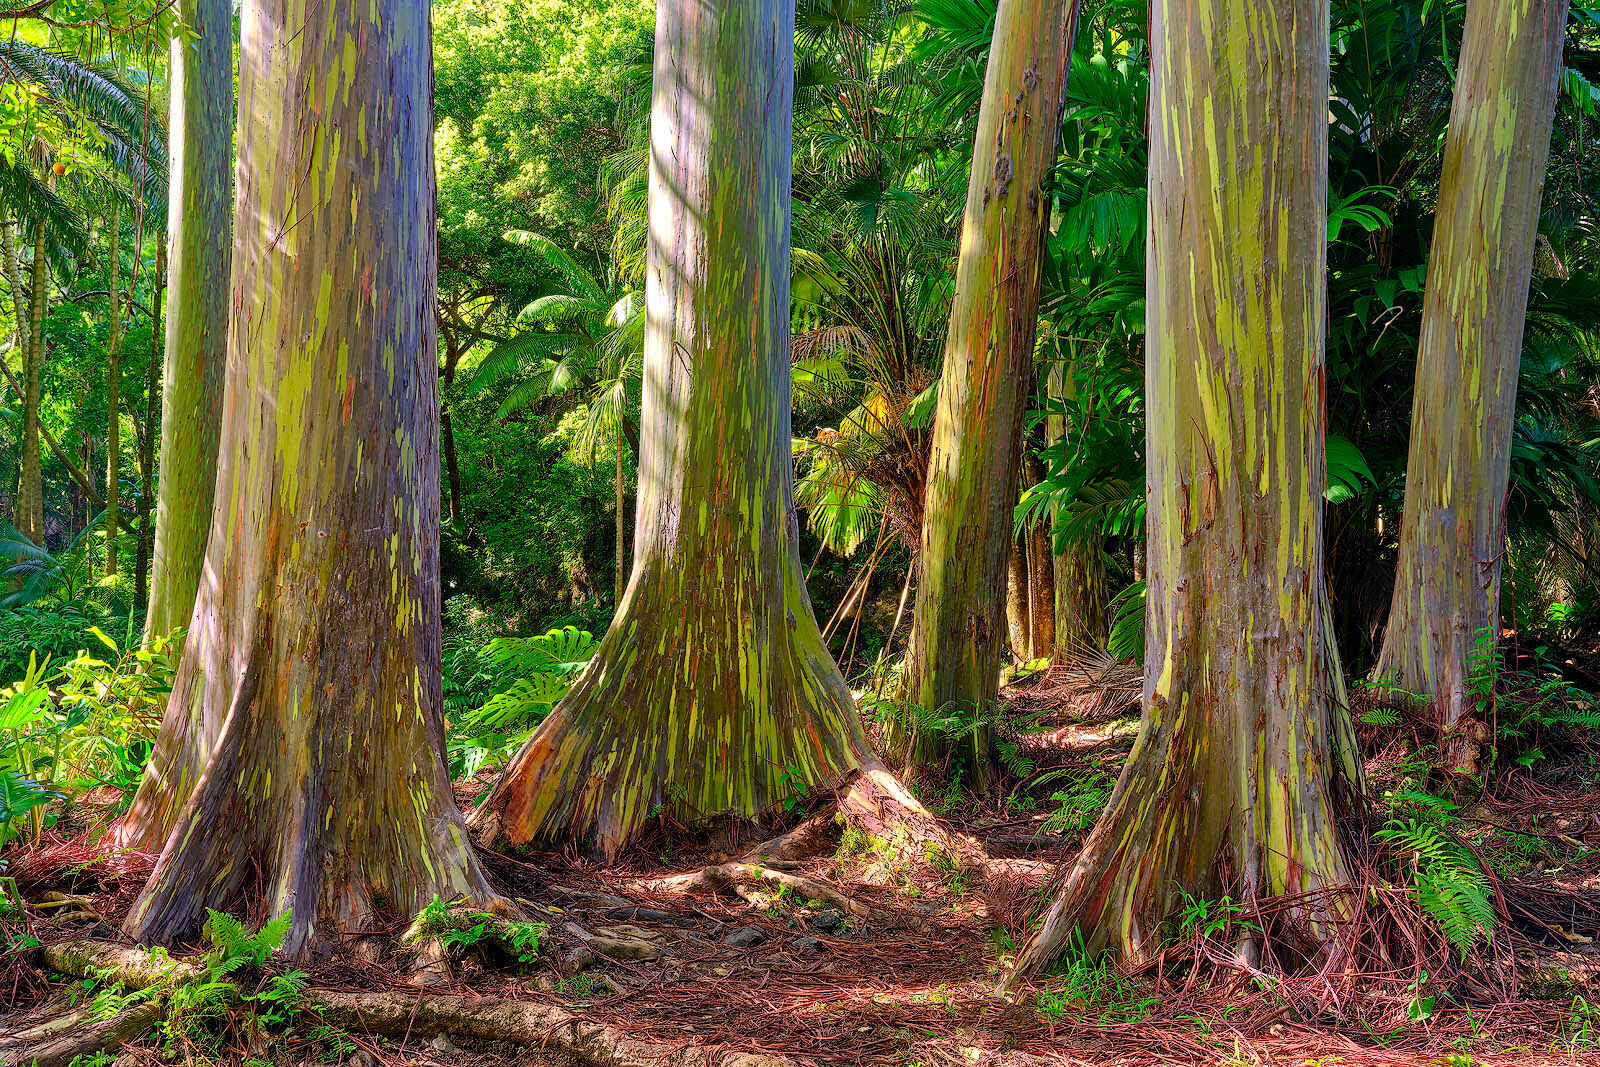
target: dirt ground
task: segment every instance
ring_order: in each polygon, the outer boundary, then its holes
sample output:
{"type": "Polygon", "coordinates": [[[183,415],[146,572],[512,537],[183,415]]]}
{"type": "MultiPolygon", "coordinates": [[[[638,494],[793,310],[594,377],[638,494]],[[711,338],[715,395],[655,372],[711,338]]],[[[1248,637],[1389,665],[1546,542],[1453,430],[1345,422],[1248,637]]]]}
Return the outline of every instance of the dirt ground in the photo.
{"type": "MultiPolygon", "coordinates": [[[[993,861],[979,876],[895,852],[834,823],[819,854],[679,890],[659,880],[736,860],[775,827],[657,828],[619,863],[605,868],[562,854],[483,855],[499,889],[548,929],[537,965],[507,968],[469,952],[426,966],[397,943],[403,916],[308,974],[309,988],[334,993],[378,993],[414,1006],[411,1029],[382,1035],[327,1023],[306,1007],[285,1027],[228,1026],[211,1046],[148,1034],[114,1053],[118,1067],[195,1062],[487,1065],[585,1062],[615,1065],[772,1063],[811,1067],[1081,1064],[1491,1065],[1600,1064],[1600,764],[1591,746],[1551,739],[1542,762],[1500,773],[1462,813],[1481,829],[1474,847],[1491,852],[1502,837],[1517,843],[1523,860],[1494,881],[1510,921],[1465,961],[1426,946],[1389,963],[1350,959],[1342,971],[1277,980],[1234,964],[1224,934],[1182,930],[1162,956],[1126,973],[1080,961],[1003,1001],[993,988],[1058,866],[1072,858],[1088,820],[1062,819],[1049,782],[1093,782],[1114,775],[1131,741],[1136,688],[1124,673],[1054,671],[1007,692],[1013,715],[1031,726],[1016,739],[1033,764],[1029,781],[1059,770],[1035,796],[1017,787],[982,805],[938,785],[922,789],[925,804],[982,843],[993,861]],[[485,1009],[511,1003],[561,1013],[540,1041],[473,1041],[469,1025],[450,1031],[431,1008],[435,1000],[485,1009]],[[562,1035],[584,1028],[596,1038],[583,1050],[562,1035]]],[[[94,858],[79,822],[12,857],[11,872],[28,904],[26,918],[9,920],[0,986],[0,1042],[85,999],[83,983],[48,971],[35,947],[86,938],[113,940],[147,863],[138,857],[94,858]]],[[[1371,782],[1381,789],[1413,755],[1417,739],[1402,729],[1362,726],[1371,782]]],[[[266,989],[272,967],[239,980],[266,989]]],[[[1390,939],[1424,934],[1388,929],[1390,939]]]]}

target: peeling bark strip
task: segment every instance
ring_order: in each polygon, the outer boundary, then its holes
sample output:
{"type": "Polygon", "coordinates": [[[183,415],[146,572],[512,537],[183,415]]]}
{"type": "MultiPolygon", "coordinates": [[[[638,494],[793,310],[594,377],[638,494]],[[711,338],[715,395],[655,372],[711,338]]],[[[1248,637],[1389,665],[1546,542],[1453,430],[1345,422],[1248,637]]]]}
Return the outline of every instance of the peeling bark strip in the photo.
{"type": "Polygon", "coordinates": [[[1347,867],[1333,818],[1334,718],[1342,712],[1331,700],[1322,561],[1324,287],[1327,176],[1328,0],[1163,0],[1153,14],[1148,292],[1148,608],[1144,722],[1113,795],[1010,981],[1048,966],[1076,925],[1089,949],[1140,957],[1159,945],[1158,923],[1172,912],[1179,888],[1215,897],[1222,865],[1237,883],[1226,888],[1248,900],[1349,884],[1347,867]]]}
{"type": "Polygon", "coordinates": [[[194,39],[173,38],[170,59],[168,308],[163,366],[160,461],[155,540],[145,628],[146,639],[171,632],[189,621],[200,579],[212,514],[226,357],[233,220],[233,81],[231,36],[232,10],[230,0],[181,0],[177,12],[194,39]]]}
{"type": "Polygon", "coordinates": [[[1374,679],[1438,701],[1448,727],[1470,712],[1469,675],[1480,635],[1497,642],[1505,501],[1526,306],[1568,6],[1566,0],[1473,0],[1468,4],[1459,72],[1447,134],[1420,339],[1397,575],[1385,637],[1374,679]]]}
{"type": "Polygon", "coordinates": [[[515,759],[473,819],[492,840],[591,838],[601,855],[612,856],[660,804],[687,818],[726,812],[751,815],[771,808],[800,789],[832,786],[858,767],[868,753],[850,694],[818,631],[799,567],[792,489],[789,362],[791,133],[794,11],[792,0],[662,0],[657,7],[651,162],[649,259],[642,432],[633,573],[616,617],[585,676],[515,759]]]}
{"type": "MultiPolygon", "coordinates": [[[[929,467],[917,590],[907,667],[907,699],[929,711],[953,704],[970,709],[995,699],[1005,638],[1007,559],[1017,487],[1023,415],[1030,388],[1037,318],[1041,240],[1048,210],[1041,187],[1054,163],[1078,0],[1001,0],[981,100],[929,467]]],[[[930,738],[911,739],[913,763],[931,758],[930,738]]],[[[973,764],[981,786],[990,738],[982,737],[973,764]]]]}
{"type": "Polygon", "coordinates": [[[455,808],[442,760],[438,555],[439,503],[430,29],[427,6],[396,0],[257,0],[245,6],[241,43],[241,125],[234,286],[215,520],[185,651],[130,833],[132,841],[159,839],[170,797],[182,806],[156,868],[126,923],[129,934],[165,941],[187,932],[208,906],[225,909],[259,879],[261,914],[295,914],[284,951],[294,957],[383,911],[412,914],[434,896],[492,898],[455,808]]]}

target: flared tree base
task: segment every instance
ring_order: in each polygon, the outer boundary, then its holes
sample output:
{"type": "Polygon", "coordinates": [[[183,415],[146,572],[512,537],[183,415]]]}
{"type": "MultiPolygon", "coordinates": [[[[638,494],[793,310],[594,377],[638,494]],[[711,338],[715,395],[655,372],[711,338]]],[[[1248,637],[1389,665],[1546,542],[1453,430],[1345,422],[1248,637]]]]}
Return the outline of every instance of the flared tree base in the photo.
{"type": "Polygon", "coordinates": [[[211,908],[255,922],[293,913],[282,952],[291,959],[327,955],[345,935],[371,927],[375,917],[411,917],[434,898],[466,899],[491,910],[505,906],[486,881],[445,779],[442,764],[420,734],[371,744],[364,758],[353,759],[346,744],[283,745],[231,722],[182,810],[146,886],[124,922],[125,933],[143,943],[168,943],[190,936],[211,908]],[[324,751],[343,765],[337,770],[317,766],[324,751]],[[260,913],[238,914],[247,905],[260,913]]]}
{"type": "MultiPolygon", "coordinates": [[[[1299,897],[1295,917],[1312,942],[1333,938],[1348,909],[1349,868],[1334,815],[1333,772],[1305,746],[1287,713],[1266,717],[1260,733],[1239,744],[1209,734],[1208,715],[1188,715],[1185,710],[1147,717],[1108,805],[1034,935],[1022,949],[1002,988],[1045,971],[1071,941],[1087,952],[1131,960],[1147,958],[1163,944],[1163,923],[1175,913],[1185,893],[1207,900],[1227,894],[1248,913],[1255,902],[1278,896],[1299,897]],[[1258,749],[1257,737],[1280,739],[1258,749]],[[1284,762],[1275,757],[1285,752],[1295,754],[1284,762]]],[[[1245,956],[1259,955],[1261,931],[1254,932],[1255,943],[1240,945],[1245,956]]]]}
{"type": "Polygon", "coordinates": [[[685,689],[681,679],[710,672],[646,661],[634,663],[620,682],[612,684],[607,669],[589,675],[543,724],[469,820],[486,844],[585,841],[600,858],[613,859],[653,815],[667,813],[682,823],[726,814],[752,818],[841,784],[871,758],[849,702],[812,677],[773,679],[755,700],[738,692],[685,689]]]}

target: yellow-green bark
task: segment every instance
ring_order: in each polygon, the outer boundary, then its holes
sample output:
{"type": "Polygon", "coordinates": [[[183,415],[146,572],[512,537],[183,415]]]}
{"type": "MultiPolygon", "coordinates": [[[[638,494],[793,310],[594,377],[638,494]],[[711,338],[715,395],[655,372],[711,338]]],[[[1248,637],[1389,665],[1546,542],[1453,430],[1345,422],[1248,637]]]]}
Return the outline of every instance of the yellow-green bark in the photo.
{"type": "Polygon", "coordinates": [[[794,11],[792,0],[661,0],[657,7],[643,400],[633,571],[615,619],[584,677],[523,749],[472,818],[488,838],[509,841],[588,839],[603,855],[614,855],[659,806],[681,819],[766,811],[799,791],[837,784],[869,757],[848,689],[821,638],[801,576],[793,501],[789,383],[791,142],[794,11]]]}
{"type": "MultiPolygon", "coordinates": [[[[1114,794],[1036,934],[1019,957],[1019,974],[1047,966],[1076,927],[1088,948],[1138,958],[1159,947],[1159,926],[1185,890],[1211,899],[1225,891],[1244,901],[1346,886],[1350,876],[1334,819],[1337,709],[1331,701],[1322,555],[1324,464],[1323,390],[1327,174],[1328,6],[1324,0],[1161,0],[1153,11],[1146,391],[1148,418],[1148,598],[1144,720],[1114,794]]],[[[1337,912],[1341,898],[1311,896],[1302,907],[1311,919],[1337,912]]]]}
{"type": "Polygon", "coordinates": [[[256,0],[245,5],[240,48],[241,112],[234,284],[214,521],[191,627],[157,744],[124,830],[129,846],[160,849],[161,857],[125,925],[142,940],[168,940],[188,933],[207,907],[227,909],[247,890],[263,914],[295,913],[284,951],[301,956],[381,916],[411,915],[435,896],[483,899],[491,895],[456,809],[443,762],[440,666],[438,402],[431,41],[427,7],[399,0],[256,0]]]}
{"type": "Polygon", "coordinates": [[[1421,330],[1398,565],[1389,618],[1374,679],[1436,700],[1449,727],[1471,711],[1471,665],[1497,643],[1504,516],[1522,336],[1567,10],[1567,0],[1469,0],[1435,218],[1421,330]]]}
{"type": "MultiPolygon", "coordinates": [[[[1002,0],[999,6],[980,106],[928,473],[917,590],[906,672],[906,700],[928,711],[951,709],[973,711],[995,699],[1005,637],[1001,614],[1006,600],[1007,562],[1018,481],[1023,415],[1030,388],[1037,323],[1041,239],[1049,208],[1042,189],[1055,160],[1071,42],[1077,20],[1078,0],[1002,0]]],[[[966,755],[979,785],[987,768],[989,737],[976,735],[977,750],[966,755]]],[[[931,738],[907,738],[912,763],[932,757],[931,738]]]]}
{"type": "Polygon", "coordinates": [[[173,38],[170,51],[168,312],[166,323],[155,535],[145,626],[146,637],[162,635],[189,624],[211,524],[226,356],[233,220],[233,130],[232,7],[229,0],[180,0],[177,13],[194,36],[173,38]]]}

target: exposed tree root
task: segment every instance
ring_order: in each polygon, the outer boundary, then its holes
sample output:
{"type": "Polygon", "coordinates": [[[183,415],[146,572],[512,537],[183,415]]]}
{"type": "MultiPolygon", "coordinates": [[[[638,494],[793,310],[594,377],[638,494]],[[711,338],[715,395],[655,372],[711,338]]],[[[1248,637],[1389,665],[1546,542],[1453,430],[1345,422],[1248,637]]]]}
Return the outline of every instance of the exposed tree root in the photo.
{"type": "MultiPolygon", "coordinates": [[[[440,1034],[456,1039],[509,1042],[567,1055],[591,1067],[794,1067],[792,1060],[780,1056],[709,1052],[702,1047],[637,1040],[619,1029],[580,1018],[557,1004],[490,997],[465,997],[384,991],[355,993],[312,989],[303,994],[301,1009],[321,1022],[355,1032],[414,1038],[440,1034]]],[[[48,966],[67,975],[86,976],[91,970],[122,981],[128,988],[145,988],[159,980],[190,981],[205,972],[200,967],[181,961],[160,960],[140,950],[90,940],[45,947],[42,957],[48,966]]],[[[39,1047],[12,1052],[8,1047],[6,1064],[31,1063],[39,1047]]],[[[144,1033],[160,1019],[160,1006],[151,1004],[155,1011],[138,1032],[144,1033]]],[[[84,1045],[75,1054],[92,1053],[98,1049],[84,1045]]],[[[42,1067],[70,1061],[64,1060],[40,1061],[42,1067]]]]}
{"type": "Polygon", "coordinates": [[[0,1039],[0,1061],[7,1065],[27,1065],[31,1067],[66,1067],[79,1057],[91,1058],[96,1054],[137,1040],[153,1029],[164,1015],[165,1005],[149,1000],[102,1020],[96,1017],[89,1005],[0,1039]]]}
{"type": "Polygon", "coordinates": [[[689,892],[698,888],[715,892],[741,885],[763,882],[789,888],[804,899],[819,900],[861,920],[884,923],[892,921],[890,917],[874,910],[820,880],[786,871],[748,863],[726,863],[706,867],[691,873],[648,881],[644,885],[646,889],[656,892],[689,892]]]}
{"type": "Polygon", "coordinates": [[[778,836],[760,843],[745,852],[746,857],[767,862],[801,860],[831,850],[837,837],[833,824],[841,817],[906,860],[926,864],[934,853],[963,870],[980,874],[992,863],[982,844],[973,837],[949,830],[910,793],[894,774],[874,758],[840,785],[835,803],[803,823],[778,836]]]}
{"type": "Polygon", "coordinates": [[[868,763],[840,789],[839,810],[868,834],[892,842],[905,842],[923,854],[919,858],[926,861],[928,848],[934,848],[964,869],[979,871],[987,865],[988,858],[983,846],[971,836],[951,831],[920,803],[887,767],[875,760],[868,763]]]}

